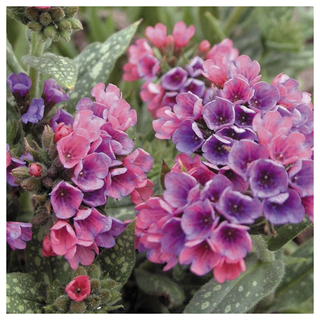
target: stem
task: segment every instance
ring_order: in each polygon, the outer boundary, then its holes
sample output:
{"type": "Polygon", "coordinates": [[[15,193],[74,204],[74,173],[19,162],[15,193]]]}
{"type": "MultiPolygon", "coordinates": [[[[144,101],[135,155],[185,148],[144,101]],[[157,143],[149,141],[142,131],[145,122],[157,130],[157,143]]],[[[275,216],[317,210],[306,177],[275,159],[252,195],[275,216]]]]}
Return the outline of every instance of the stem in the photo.
{"type": "Polygon", "coordinates": [[[207,18],[210,23],[215,34],[218,38],[218,42],[219,42],[226,38],[226,36],[224,32],[220,26],[220,24],[221,22],[214,17],[211,13],[207,11],[207,12],[204,13],[205,17],[207,18]]]}
{"type": "Polygon", "coordinates": [[[264,240],[261,235],[255,235],[257,236],[252,236],[252,238],[253,246],[259,257],[259,260],[266,262],[275,260],[274,253],[274,252],[268,250],[266,242],[264,240]]]}
{"type": "Polygon", "coordinates": [[[238,21],[242,14],[246,9],[246,7],[235,7],[232,11],[227,21],[226,22],[224,29],[224,33],[227,35],[229,35],[230,31],[234,28],[234,26],[238,21]]]}
{"type": "MultiPolygon", "coordinates": [[[[30,98],[31,100],[36,97],[39,97],[39,72],[35,69],[30,66],[29,67],[29,76],[32,82],[32,85],[30,91],[30,98]]],[[[45,42],[41,42],[37,41],[37,34],[36,32],[32,32],[32,37],[31,41],[30,54],[37,57],[41,56],[43,52],[45,42]]]]}

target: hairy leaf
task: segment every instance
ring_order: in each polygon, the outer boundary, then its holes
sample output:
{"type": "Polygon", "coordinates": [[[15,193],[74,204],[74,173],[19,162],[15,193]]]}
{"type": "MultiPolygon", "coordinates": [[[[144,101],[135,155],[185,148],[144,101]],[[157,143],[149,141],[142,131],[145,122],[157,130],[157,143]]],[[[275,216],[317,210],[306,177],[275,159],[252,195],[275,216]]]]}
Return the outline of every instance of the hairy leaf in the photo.
{"type": "Polygon", "coordinates": [[[25,13],[26,7],[7,6],[7,13],[10,17],[11,18],[16,20],[26,25],[27,24],[29,20],[28,20],[26,15],[25,13]]]}
{"type": "Polygon", "coordinates": [[[185,309],[183,313],[243,313],[247,312],[259,301],[275,290],[282,278],[284,273],[284,265],[282,261],[272,261],[266,262],[258,261],[256,255],[251,254],[246,260],[247,271],[240,275],[237,279],[219,284],[213,279],[208,282],[198,291],[197,291],[192,299],[185,309]]]}
{"type": "Polygon", "coordinates": [[[132,202],[130,196],[126,196],[128,197],[124,197],[120,200],[117,200],[112,198],[108,198],[108,201],[106,207],[105,205],[105,210],[110,216],[114,217],[123,221],[127,220],[134,219],[136,215],[136,211],[134,210],[135,206],[132,202]]]}
{"type": "Polygon", "coordinates": [[[79,99],[86,96],[90,96],[90,93],[93,86],[98,83],[107,81],[116,61],[124,52],[128,46],[140,22],[138,21],[126,28],[114,34],[103,43],[97,42],[91,44],[82,51],[74,60],[74,61],[78,68],[79,74],[79,78],[75,87],[72,93],[70,93],[70,99],[68,105],[73,106],[77,103],[79,99]]]}
{"type": "Polygon", "coordinates": [[[7,276],[6,293],[7,291],[7,313],[41,313],[41,305],[37,299],[38,293],[38,289],[34,279],[31,275],[24,273],[8,273],[7,276]]]}
{"type": "Polygon", "coordinates": [[[78,74],[76,65],[74,61],[68,58],[55,55],[51,53],[46,53],[39,57],[28,55],[22,57],[22,62],[26,65],[30,66],[40,72],[44,74],[48,75],[53,78],[62,86],[68,89],[73,89],[76,83],[78,74]]]}
{"type": "Polygon", "coordinates": [[[101,266],[102,271],[115,281],[125,284],[129,277],[131,273],[135,263],[135,250],[134,246],[135,226],[135,220],[116,238],[116,244],[113,248],[101,250],[101,251],[97,259],[101,266]]]}
{"type": "Polygon", "coordinates": [[[23,68],[22,68],[17,59],[13,51],[13,49],[9,41],[7,40],[6,50],[7,50],[6,56],[7,64],[7,65],[11,72],[15,73],[24,72],[23,68]]]}

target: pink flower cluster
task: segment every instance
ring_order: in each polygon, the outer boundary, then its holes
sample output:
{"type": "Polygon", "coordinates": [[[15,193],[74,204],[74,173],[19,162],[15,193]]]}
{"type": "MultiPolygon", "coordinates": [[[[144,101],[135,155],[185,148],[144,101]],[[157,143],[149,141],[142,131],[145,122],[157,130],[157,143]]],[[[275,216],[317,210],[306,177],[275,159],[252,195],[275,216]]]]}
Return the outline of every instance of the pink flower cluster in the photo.
{"type": "Polygon", "coordinates": [[[116,86],[109,84],[106,89],[105,84],[99,83],[92,90],[93,101],[89,98],[82,98],[76,106],[77,111],[74,118],[63,110],[59,110],[57,115],[52,120],[52,125],[55,131],[54,139],[58,153],[58,157],[65,171],[68,172],[69,180],[59,180],[54,186],[50,195],[51,204],[57,220],[50,230],[50,236],[45,238],[43,244],[43,252],[44,256],[57,255],[62,255],[68,260],[72,268],[76,269],[80,263],[84,265],[90,265],[95,257],[99,252],[98,247],[110,248],[115,245],[114,237],[120,234],[125,228],[124,224],[118,219],[101,214],[96,208],[105,205],[109,196],[118,199],[124,196],[130,195],[133,202],[137,204],[150,197],[152,193],[152,182],[146,178],[146,173],[152,168],[153,160],[148,153],[141,149],[134,150],[134,144],[126,132],[129,127],[135,125],[137,120],[136,113],[122,97],[120,91],[116,86]]]}

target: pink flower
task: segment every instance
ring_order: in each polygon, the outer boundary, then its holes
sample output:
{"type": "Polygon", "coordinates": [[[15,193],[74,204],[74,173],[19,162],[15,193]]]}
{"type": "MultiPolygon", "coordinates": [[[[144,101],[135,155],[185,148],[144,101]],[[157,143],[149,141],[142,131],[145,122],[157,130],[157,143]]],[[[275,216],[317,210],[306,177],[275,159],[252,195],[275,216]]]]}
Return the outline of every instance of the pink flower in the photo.
{"type": "Polygon", "coordinates": [[[207,78],[215,84],[221,87],[223,87],[225,82],[228,80],[228,76],[227,71],[228,61],[227,59],[224,55],[220,54],[216,54],[214,60],[212,59],[206,60],[203,64],[203,70],[204,68],[203,76],[207,78]]]}
{"type": "Polygon", "coordinates": [[[123,80],[128,82],[132,82],[138,80],[140,77],[137,68],[137,64],[132,63],[128,62],[130,63],[126,63],[123,67],[123,80]]]}
{"type": "Polygon", "coordinates": [[[151,197],[153,193],[153,189],[154,185],[152,181],[148,179],[147,178],[147,183],[144,187],[138,188],[137,188],[130,194],[131,200],[131,201],[137,205],[146,201],[151,197]]]}
{"type": "Polygon", "coordinates": [[[230,61],[235,59],[238,57],[239,53],[238,49],[234,48],[233,49],[233,44],[232,40],[228,39],[225,39],[218,44],[214,45],[213,47],[208,53],[206,58],[209,59],[215,59],[215,58],[217,54],[221,54],[226,57],[228,61],[230,61]]]}
{"type": "Polygon", "coordinates": [[[210,44],[209,41],[205,40],[203,40],[199,45],[198,50],[200,54],[204,54],[208,52],[210,48],[210,44]]]}
{"type": "Polygon", "coordinates": [[[246,268],[245,263],[243,259],[241,259],[235,262],[231,261],[227,258],[222,258],[220,262],[215,268],[213,273],[214,273],[215,280],[219,283],[222,283],[228,280],[230,281],[235,279],[239,276],[241,272],[245,272],[246,268]]]}
{"type": "Polygon", "coordinates": [[[157,23],[154,28],[150,26],[147,27],[145,33],[146,37],[150,40],[152,44],[158,48],[162,48],[164,47],[166,43],[167,33],[167,27],[160,23],[157,23]]]}
{"type": "Polygon", "coordinates": [[[176,23],[173,30],[173,34],[175,47],[177,49],[184,47],[188,44],[190,40],[193,36],[195,32],[195,29],[193,25],[192,25],[187,28],[185,23],[182,21],[180,21],[176,23]]]}
{"type": "Polygon", "coordinates": [[[58,124],[55,130],[54,139],[55,142],[57,142],[63,138],[69,135],[72,131],[70,125],[65,125],[64,122],[62,122],[58,124]]]}
{"type": "Polygon", "coordinates": [[[163,96],[164,92],[164,90],[162,86],[158,84],[150,82],[146,82],[141,88],[140,95],[142,101],[147,103],[148,110],[152,115],[154,119],[156,116],[157,111],[161,108],[161,100],[163,96]]]}
{"type": "Polygon", "coordinates": [[[158,60],[152,55],[144,55],[139,61],[137,65],[137,70],[140,78],[141,78],[145,81],[151,80],[155,78],[158,73],[160,69],[160,64],[158,60]]]}
{"type": "Polygon", "coordinates": [[[74,300],[78,302],[83,300],[90,294],[91,290],[90,281],[89,282],[90,277],[85,275],[80,275],[76,277],[66,286],[65,291],[72,300],[74,300]]]}
{"type": "Polygon", "coordinates": [[[42,253],[45,257],[56,256],[56,254],[52,249],[52,244],[50,238],[47,236],[45,236],[43,240],[42,247],[42,253]]]}
{"type": "Polygon", "coordinates": [[[35,163],[32,163],[29,168],[29,174],[34,177],[40,177],[41,175],[42,168],[39,164],[35,163]]]}
{"type": "Polygon", "coordinates": [[[25,249],[26,247],[26,242],[31,240],[32,238],[31,223],[13,222],[7,222],[6,227],[6,233],[7,243],[8,243],[12,250],[19,249],[25,249]]]}

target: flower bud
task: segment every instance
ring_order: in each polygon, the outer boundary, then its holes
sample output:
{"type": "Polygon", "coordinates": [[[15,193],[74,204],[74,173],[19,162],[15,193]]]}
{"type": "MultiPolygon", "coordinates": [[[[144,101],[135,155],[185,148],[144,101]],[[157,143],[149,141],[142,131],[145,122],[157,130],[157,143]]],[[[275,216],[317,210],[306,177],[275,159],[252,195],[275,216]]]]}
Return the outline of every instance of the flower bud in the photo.
{"type": "Polygon", "coordinates": [[[71,23],[72,29],[73,31],[82,30],[83,28],[82,24],[78,19],[74,18],[70,18],[67,20],[71,23]]]}
{"type": "Polygon", "coordinates": [[[45,32],[41,31],[37,33],[37,41],[41,43],[46,42],[47,38],[47,36],[43,33],[45,32]]]}
{"type": "Polygon", "coordinates": [[[59,32],[60,31],[66,30],[70,31],[72,30],[72,26],[70,22],[66,19],[63,20],[58,23],[59,32]]]}
{"type": "Polygon", "coordinates": [[[40,177],[42,173],[42,166],[36,163],[32,163],[29,167],[29,174],[34,177],[40,177]]]}
{"type": "Polygon", "coordinates": [[[40,15],[39,19],[40,23],[44,26],[47,26],[52,22],[52,18],[49,12],[42,12],[40,15]]]}
{"type": "Polygon", "coordinates": [[[200,44],[198,48],[198,50],[200,54],[204,54],[208,52],[211,46],[209,42],[210,41],[204,40],[200,43],[200,44]]]}
{"type": "Polygon", "coordinates": [[[48,197],[48,194],[46,193],[42,194],[36,194],[32,196],[36,199],[37,203],[38,201],[41,205],[44,204],[48,197]]]}
{"type": "Polygon", "coordinates": [[[103,279],[101,282],[101,287],[104,289],[111,289],[118,283],[114,280],[109,278],[107,279],[103,279]]]}
{"type": "Polygon", "coordinates": [[[100,291],[100,296],[104,304],[108,302],[109,302],[110,298],[111,300],[111,296],[112,296],[110,291],[105,289],[100,291]]]}
{"type": "Polygon", "coordinates": [[[11,171],[11,175],[17,178],[21,179],[25,179],[29,177],[30,177],[29,170],[28,168],[24,166],[20,166],[15,168],[11,171]]]}
{"type": "Polygon", "coordinates": [[[71,38],[71,31],[67,30],[62,30],[61,32],[60,30],[60,35],[65,41],[69,42],[71,38]]]}
{"type": "Polygon", "coordinates": [[[30,7],[26,8],[26,9],[25,13],[28,19],[32,21],[36,21],[38,19],[39,13],[38,9],[37,9],[34,7],[30,7]]]}
{"type": "Polygon", "coordinates": [[[99,296],[95,294],[94,294],[87,296],[87,306],[89,310],[95,310],[100,306],[101,300],[99,296]]]}
{"type": "Polygon", "coordinates": [[[48,152],[52,143],[54,135],[54,133],[52,129],[49,125],[46,125],[44,128],[43,132],[41,137],[42,147],[48,152]]]}
{"type": "Polygon", "coordinates": [[[66,18],[70,18],[74,16],[77,12],[78,11],[78,7],[64,7],[64,11],[65,15],[66,18]]]}
{"type": "Polygon", "coordinates": [[[56,313],[57,311],[57,307],[54,305],[47,305],[49,306],[45,306],[44,309],[45,313],[56,313]]]}
{"type": "Polygon", "coordinates": [[[73,276],[75,277],[79,275],[87,275],[87,272],[85,268],[81,266],[80,266],[74,271],[73,276]]]}
{"type": "Polygon", "coordinates": [[[90,276],[90,278],[96,279],[100,279],[101,275],[101,270],[99,265],[95,264],[91,264],[88,269],[88,273],[90,276]]]}
{"type": "Polygon", "coordinates": [[[28,21],[27,27],[31,30],[36,32],[41,31],[43,27],[42,24],[39,23],[35,21],[30,21],[29,23],[28,21]]]}
{"type": "Polygon", "coordinates": [[[44,28],[44,34],[48,37],[52,39],[54,41],[58,41],[59,39],[59,33],[53,25],[50,25],[44,28]]]}
{"type": "Polygon", "coordinates": [[[91,292],[96,294],[100,292],[101,287],[100,282],[100,280],[96,279],[92,279],[90,280],[91,288],[91,292]]]}
{"type": "Polygon", "coordinates": [[[69,306],[70,300],[68,296],[66,295],[64,295],[59,297],[55,300],[54,304],[57,308],[60,311],[65,312],[63,313],[67,312],[69,306]]]}
{"type": "Polygon", "coordinates": [[[30,177],[25,179],[20,183],[21,187],[27,191],[31,192],[35,192],[41,189],[41,183],[39,179],[32,177],[30,177]]]}
{"type": "Polygon", "coordinates": [[[72,131],[71,126],[69,125],[65,125],[64,122],[60,122],[56,128],[54,135],[54,141],[57,142],[61,139],[69,135],[72,131]]]}
{"type": "Polygon", "coordinates": [[[69,310],[70,313],[84,313],[86,310],[86,303],[83,301],[78,302],[76,301],[71,301],[70,307],[69,310]]]}
{"type": "Polygon", "coordinates": [[[65,16],[65,14],[63,10],[61,10],[63,9],[59,7],[55,7],[51,9],[51,15],[54,21],[54,22],[58,22],[64,18],[65,16]]]}

